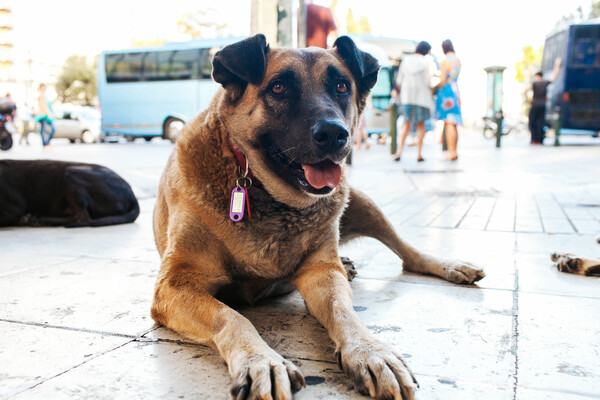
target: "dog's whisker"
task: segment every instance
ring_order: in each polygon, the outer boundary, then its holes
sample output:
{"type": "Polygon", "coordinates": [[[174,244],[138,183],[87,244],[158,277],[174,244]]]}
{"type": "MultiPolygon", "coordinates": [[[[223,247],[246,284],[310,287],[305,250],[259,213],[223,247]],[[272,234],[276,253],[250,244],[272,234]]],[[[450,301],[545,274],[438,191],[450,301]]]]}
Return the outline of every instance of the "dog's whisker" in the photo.
{"type": "Polygon", "coordinates": [[[276,155],[280,155],[285,154],[291,151],[296,149],[297,146],[293,146],[288,149],[280,151],[281,152],[276,153],[276,155]]]}

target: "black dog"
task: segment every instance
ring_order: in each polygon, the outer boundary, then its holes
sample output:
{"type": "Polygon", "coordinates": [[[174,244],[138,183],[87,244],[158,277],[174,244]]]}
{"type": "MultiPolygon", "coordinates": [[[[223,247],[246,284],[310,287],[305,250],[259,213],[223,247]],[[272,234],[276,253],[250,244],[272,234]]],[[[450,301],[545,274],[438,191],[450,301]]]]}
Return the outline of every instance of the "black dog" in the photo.
{"type": "Polygon", "coordinates": [[[64,226],[69,227],[102,226],[134,222],[139,214],[139,204],[129,184],[113,171],[100,165],[72,162],[44,160],[0,160],[0,226],[64,226]]]}

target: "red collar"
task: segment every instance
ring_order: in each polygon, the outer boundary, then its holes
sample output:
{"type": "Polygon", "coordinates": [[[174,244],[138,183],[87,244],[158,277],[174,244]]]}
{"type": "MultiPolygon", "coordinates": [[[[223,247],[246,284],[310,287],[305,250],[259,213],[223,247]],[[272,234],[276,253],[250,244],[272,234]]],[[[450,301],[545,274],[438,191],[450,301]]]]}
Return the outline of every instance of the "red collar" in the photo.
{"type": "MultiPolygon", "coordinates": [[[[245,155],[236,148],[231,140],[231,138],[229,138],[229,146],[235,157],[238,164],[241,169],[241,171],[245,171],[247,163],[247,161],[245,155]]],[[[248,175],[253,181],[256,185],[259,182],[253,174],[249,167],[248,168],[248,175]]]]}

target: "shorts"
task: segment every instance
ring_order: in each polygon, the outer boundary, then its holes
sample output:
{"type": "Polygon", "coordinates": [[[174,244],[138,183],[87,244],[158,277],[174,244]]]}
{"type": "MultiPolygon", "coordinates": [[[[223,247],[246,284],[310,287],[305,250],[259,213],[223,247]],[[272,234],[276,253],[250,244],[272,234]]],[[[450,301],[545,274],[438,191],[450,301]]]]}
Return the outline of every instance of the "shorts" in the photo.
{"type": "Polygon", "coordinates": [[[423,122],[431,118],[431,112],[429,108],[416,105],[409,105],[403,105],[403,113],[405,122],[416,123],[423,122]]]}

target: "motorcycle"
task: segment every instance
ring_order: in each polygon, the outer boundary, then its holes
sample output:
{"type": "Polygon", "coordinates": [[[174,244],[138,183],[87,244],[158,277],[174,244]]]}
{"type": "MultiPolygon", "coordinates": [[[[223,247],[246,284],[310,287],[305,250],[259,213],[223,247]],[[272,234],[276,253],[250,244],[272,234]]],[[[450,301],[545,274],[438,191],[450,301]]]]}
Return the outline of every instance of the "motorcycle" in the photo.
{"type": "Polygon", "coordinates": [[[11,148],[13,144],[13,140],[12,135],[7,125],[14,120],[15,115],[16,111],[16,105],[12,100],[4,98],[5,99],[0,99],[0,150],[7,150],[11,148]]]}

